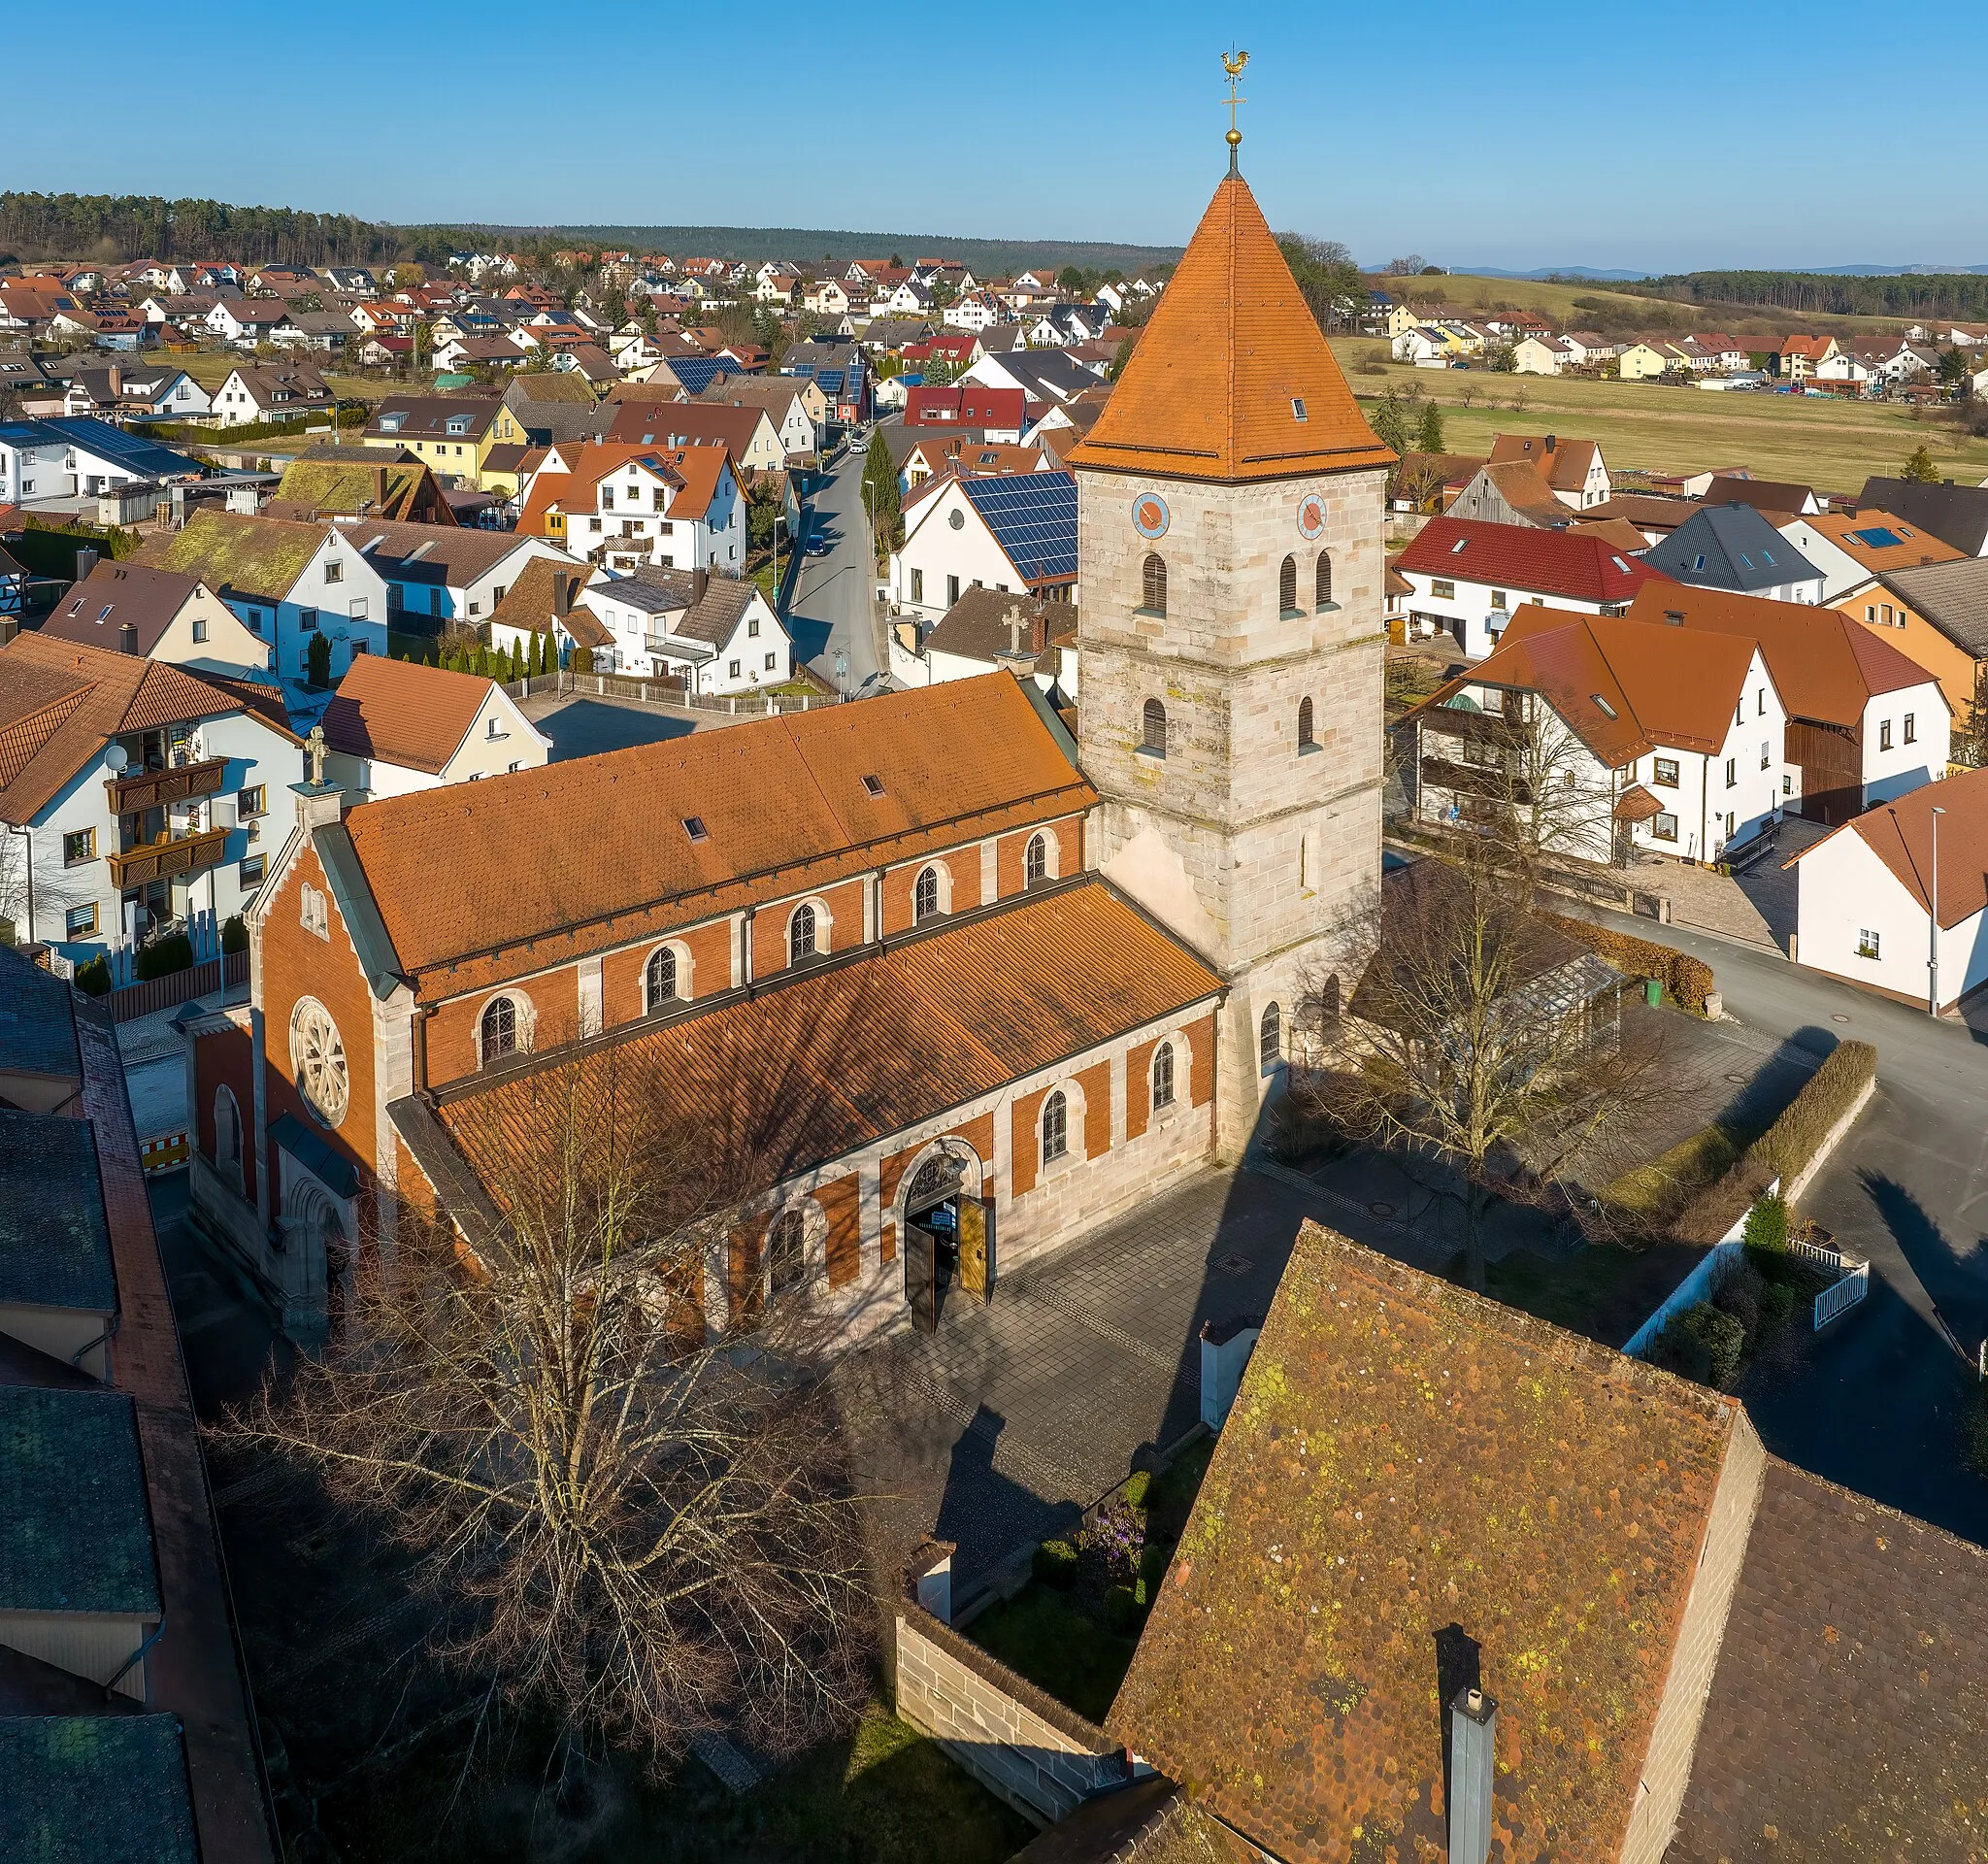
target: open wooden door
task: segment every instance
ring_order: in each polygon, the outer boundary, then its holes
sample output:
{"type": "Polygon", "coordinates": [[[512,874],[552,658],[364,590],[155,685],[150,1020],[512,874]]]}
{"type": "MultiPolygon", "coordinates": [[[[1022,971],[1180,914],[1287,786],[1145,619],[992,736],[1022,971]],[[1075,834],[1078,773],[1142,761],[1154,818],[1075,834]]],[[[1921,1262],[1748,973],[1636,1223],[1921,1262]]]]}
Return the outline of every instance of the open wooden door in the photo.
{"type": "Polygon", "coordinates": [[[964,1290],[984,1305],[991,1300],[995,1278],[995,1208],[992,1198],[977,1198],[962,1194],[958,1200],[958,1219],[960,1281],[964,1290]]]}
{"type": "Polygon", "coordinates": [[[914,1329],[936,1333],[939,1316],[940,1281],[936,1239],[932,1231],[912,1222],[905,1226],[903,1242],[905,1294],[914,1329]]]}

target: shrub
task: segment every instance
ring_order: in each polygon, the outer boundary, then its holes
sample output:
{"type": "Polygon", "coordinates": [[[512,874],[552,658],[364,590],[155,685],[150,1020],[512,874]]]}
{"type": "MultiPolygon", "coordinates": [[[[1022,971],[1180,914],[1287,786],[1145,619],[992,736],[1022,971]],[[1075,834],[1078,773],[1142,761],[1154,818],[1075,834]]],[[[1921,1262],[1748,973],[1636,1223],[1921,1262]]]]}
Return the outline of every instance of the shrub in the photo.
{"type": "Polygon", "coordinates": [[[1875,1076],[1876,1052],[1872,1046],[1857,1040],[1839,1044],[1750,1151],[1762,1164],[1782,1177],[1784,1183],[1802,1172],[1814,1158],[1831,1132],[1856,1103],[1875,1076]]]}
{"type": "Polygon", "coordinates": [[[1748,1250],[1778,1254],[1786,1252],[1788,1248],[1788,1218],[1786,1201],[1778,1194],[1769,1194],[1757,1199],[1747,1215],[1743,1240],[1748,1250]]]}
{"type": "Polygon", "coordinates": [[[1712,967],[1686,953],[1640,937],[1582,919],[1547,914],[1548,920],[1560,930],[1589,948],[1627,975],[1657,979],[1671,999],[1702,1015],[1706,1013],[1706,999],[1716,986],[1712,967]]]}
{"type": "Polygon", "coordinates": [[[1765,1283],[1761,1276],[1741,1260],[1722,1279],[1712,1297],[1713,1308],[1739,1320],[1749,1343],[1758,1336],[1765,1283]]]}
{"type": "Polygon", "coordinates": [[[245,919],[240,914],[231,916],[223,922],[220,941],[221,950],[229,954],[245,951],[248,949],[249,941],[245,919]]]}
{"type": "Polygon", "coordinates": [[[1145,1602],[1143,1581],[1132,1585],[1120,1584],[1111,1586],[1105,1597],[1105,1614],[1109,1628],[1119,1636],[1136,1635],[1143,1615],[1145,1602]]]}
{"type": "Polygon", "coordinates": [[[1704,1345],[1708,1357],[1708,1383],[1723,1388],[1737,1372],[1746,1345],[1745,1328],[1739,1318],[1711,1305],[1702,1303],[1689,1310],[1680,1318],[1681,1324],[1704,1345]]]}
{"type": "Polygon", "coordinates": [[[593,657],[591,649],[582,645],[576,645],[572,651],[568,670],[576,674],[591,674],[593,670],[593,657]]]}
{"type": "Polygon", "coordinates": [[[194,961],[190,939],[183,933],[176,933],[144,947],[137,952],[134,967],[137,979],[147,981],[176,974],[191,967],[194,961]]]}
{"type": "Polygon", "coordinates": [[[1039,1544],[1033,1556],[1032,1569],[1034,1578],[1060,1589],[1067,1589],[1075,1583],[1078,1565],[1078,1553],[1070,1541],[1055,1539],[1039,1544]]]}
{"type": "Polygon", "coordinates": [[[1764,1321],[1774,1324],[1785,1321],[1793,1313],[1796,1303],[1796,1292],[1792,1284],[1782,1282],[1769,1282],[1764,1286],[1761,1299],[1761,1311],[1764,1321]]]}
{"type": "Polygon", "coordinates": [[[114,985],[108,956],[99,955],[76,966],[73,982],[76,987],[92,996],[99,997],[106,995],[114,985]]]}
{"type": "Polygon", "coordinates": [[[1134,1471],[1128,1479],[1121,1491],[1125,1504],[1135,1510],[1143,1510],[1146,1506],[1151,1478],[1148,1471],[1134,1471]]]}

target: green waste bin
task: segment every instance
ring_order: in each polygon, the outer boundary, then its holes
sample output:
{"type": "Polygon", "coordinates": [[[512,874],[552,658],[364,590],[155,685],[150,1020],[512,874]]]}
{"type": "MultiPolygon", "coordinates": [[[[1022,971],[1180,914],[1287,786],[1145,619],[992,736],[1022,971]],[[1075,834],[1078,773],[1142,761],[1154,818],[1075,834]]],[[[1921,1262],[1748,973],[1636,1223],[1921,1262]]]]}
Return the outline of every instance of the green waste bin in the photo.
{"type": "Polygon", "coordinates": [[[1651,1007],[1661,1007],[1663,996],[1663,986],[1661,981],[1653,978],[1645,980],[1644,986],[1645,1002],[1651,1007]]]}

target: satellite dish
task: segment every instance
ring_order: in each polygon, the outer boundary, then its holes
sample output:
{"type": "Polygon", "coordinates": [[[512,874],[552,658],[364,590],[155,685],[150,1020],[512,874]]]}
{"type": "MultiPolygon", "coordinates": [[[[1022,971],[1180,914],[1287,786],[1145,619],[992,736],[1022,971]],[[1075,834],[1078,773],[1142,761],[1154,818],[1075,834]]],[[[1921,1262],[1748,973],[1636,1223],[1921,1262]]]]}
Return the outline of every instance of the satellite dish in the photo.
{"type": "Polygon", "coordinates": [[[126,769],[128,761],[127,754],[121,745],[114,742],[107,748],[104,758],[104,766],[113,778],[119,776],[126,769]]]}

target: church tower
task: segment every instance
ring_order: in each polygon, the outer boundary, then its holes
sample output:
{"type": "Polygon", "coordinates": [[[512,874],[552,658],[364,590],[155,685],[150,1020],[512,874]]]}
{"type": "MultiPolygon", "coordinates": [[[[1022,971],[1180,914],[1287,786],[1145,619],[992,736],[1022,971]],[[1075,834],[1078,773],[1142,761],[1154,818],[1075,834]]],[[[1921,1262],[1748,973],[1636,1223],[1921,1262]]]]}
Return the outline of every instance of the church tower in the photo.
{"type": "Polygon", "coordinates": [[[1102,801],[1091,821],[1090,860],[1210,962],[1229,984],[1219,1028],[1217,1140],[1224,1157],[1239,1157],[1278,1082],[1299,990],[1327,968],[1331,933],[1377,888],[1380,859],[1384,641],[1383,478],[1393,456],[1372,433],[1236,162],[1231,133],[1231,164],[1098,420],[1070,455],[1078,487],[1080,752],[1102,801]]]}

